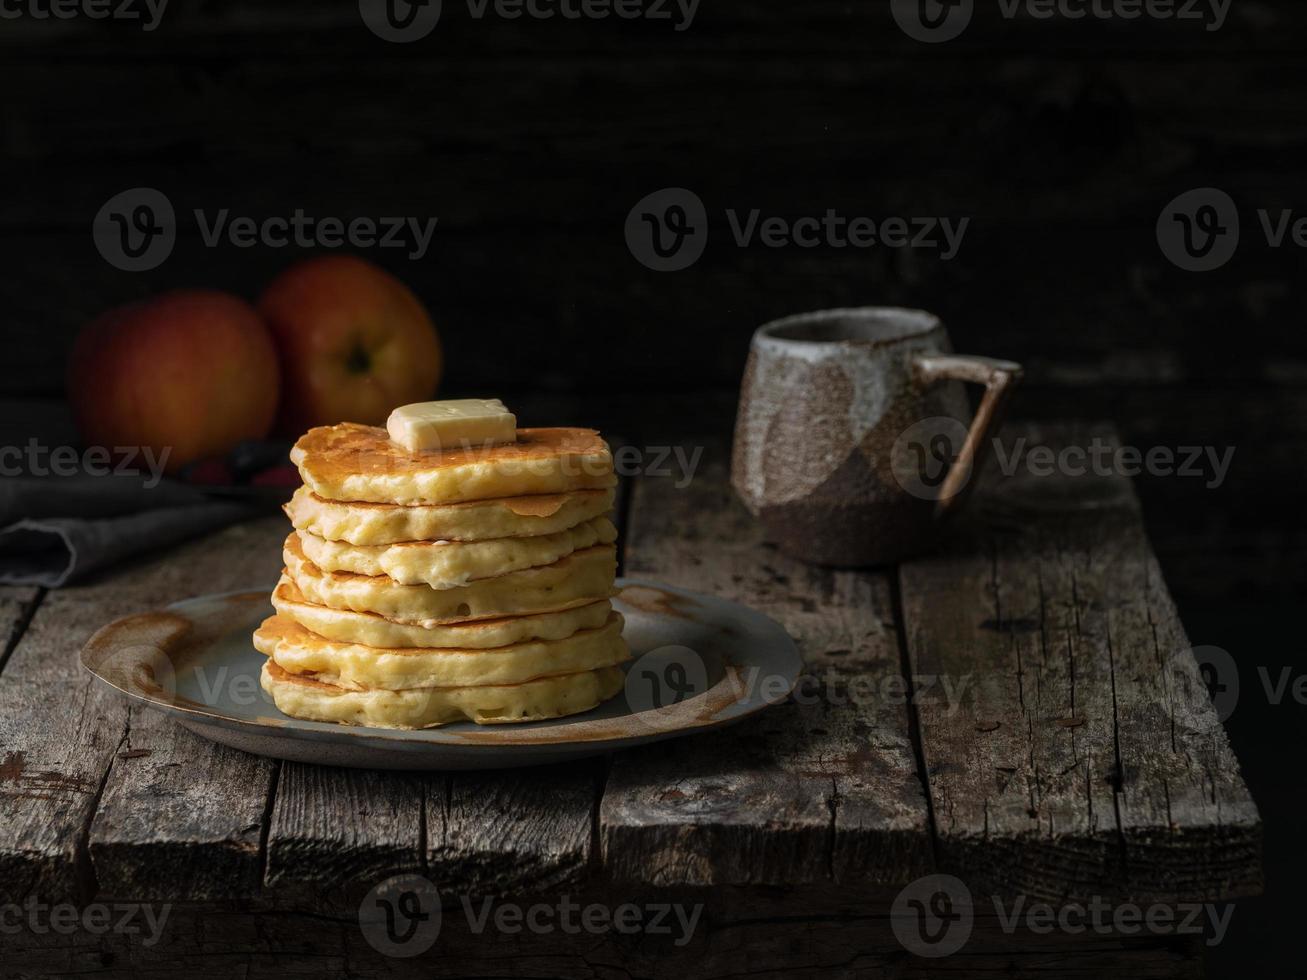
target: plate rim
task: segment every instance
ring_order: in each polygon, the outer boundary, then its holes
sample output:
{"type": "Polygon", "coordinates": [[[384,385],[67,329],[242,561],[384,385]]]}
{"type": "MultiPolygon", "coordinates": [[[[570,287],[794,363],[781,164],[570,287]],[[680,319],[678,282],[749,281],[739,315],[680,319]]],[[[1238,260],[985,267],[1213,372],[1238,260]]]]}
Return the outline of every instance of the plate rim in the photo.
{"type": "MultiPolygon", "coordinates": [[[[775,673],[787,680],[784,690],[767,699],[756,692],[747,693],[719,709],[714,716],[683,726],[650,726],[648,733],[589,739],[562,736],[515,741],[510,738],[473,741],[440,737],[445,726],[423,729],[393,729],[339,724],[287,717],[272,724],[233,716],[210,708],[192,707],[153,698],[140,691],[124,687],[98,671],[89,660],[101,634],[151,612],[131,614],[106,623],[89,638],[80,651],[78,663],[100,683],[124,697],[173,718],[190,729],[192,724],[216,727],[257,737],[277,738],[418,753],[437,752],[497,754],[512,751],[545,753],[573,747],[595,754],[719,729],[743,720],[784,701],[795,691],[802,676],[804,660],[794,639],[779,621],[755,608],[735,600],[674,586],[656,580],[621,576],[616,579],[617,595],[628,587],[644,587],[672,593],[697,601],[706,600],[726,605],[765,622],[783,643],[784,669],[775,673]],[[299,727],[296,723],[328,726],[320,729],[299,727]]],[[[201,602],[242,597],[268,597],[272,589],[238,589],[186,597],[152,612],[176,612],[201,602]]],[[[473,731],[502,730],[507,734],[515,729],[510,725],[477,726],[473,731]]]]}

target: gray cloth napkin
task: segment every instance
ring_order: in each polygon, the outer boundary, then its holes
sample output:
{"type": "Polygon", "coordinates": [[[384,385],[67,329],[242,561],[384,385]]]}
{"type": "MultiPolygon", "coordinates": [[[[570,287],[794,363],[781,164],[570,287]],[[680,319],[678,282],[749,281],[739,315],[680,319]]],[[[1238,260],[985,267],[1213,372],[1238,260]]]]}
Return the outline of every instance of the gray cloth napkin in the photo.
{"type": "Polygon", "coordinates": [[[244,504],[216,501],[199,490],[171,480],[155,482],[143,476],[78,476],[18,477],[0,479],[0,584],[34,584],[54,589],[82,579],[100,569],[149,550],[164,547],[257,515],[258,509],[244,504]]]}

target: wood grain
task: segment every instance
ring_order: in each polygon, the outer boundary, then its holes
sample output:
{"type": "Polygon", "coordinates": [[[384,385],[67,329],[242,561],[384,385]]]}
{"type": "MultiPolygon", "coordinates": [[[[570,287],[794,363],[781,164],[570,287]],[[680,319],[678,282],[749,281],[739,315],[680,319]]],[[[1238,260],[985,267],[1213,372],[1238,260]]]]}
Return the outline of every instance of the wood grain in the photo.
{"type": "MultiPolygon", "coordinates": [[[[256,894],[261,886],[263,860],[260,843],[267,824],[266,810],[279,763],[221,746],[193,734],[161,714],[132,705],[126,733],[113,759],[88,835],[89,852],[99,888],[104,894],[160,899],[222,899],[256,894]]],[[[285,528],[282,519],[270,518],[214,536],[197,574],[208,574],[211,586],[197,586],[197,591],[224,591],[266,584],[277,572],[277,550],[285,528]]]]}
{"type": "MultiPolygon", "coordinates": [[[[80,668],[77,655],[86,639],[107,621],[201,593],[274,581],[275,559],[261,545],[267,529],[241,526],[125,567],[93,583],[52,592],[37,609],[0,676],[0,756],[5,760],[0,788],[0,886],[9,896],[36,893],[48,900],[94,890],[95,880],[86,845],[91,820],[112,771],[119,770],[114,782],[136,778],[121,768],[138,761],[118,758],[131,747],[132,719],[125,701],[104,689],[80,668]]],[[[180,773],[160,774],[156,787],[189,796],[189,829],[201,841],[239,841],[262,804],[256,795],[254,808],[231,808],[229,798],[198,785],[187,788],[180,773]]],[[[161,843],[161,850],[187,837],[188,830],[164,819],[174,808],[152,809],[148,784],[136,790],[114,790],[104,831],[108,842],[121,828],[161,843]],[[146,813],[128,817],[117,807],[146,805],[146,813]]],[[[159,739],[148,725],[141,744],[160,751],[154,766],[171,761],[184,768],[189,756],[175,753],[167,733],[159,739]]],[[[246,783],[258,792],[264,764],[248,756],[226,760],[228,774],[244,769],[246,783]]],[[[115,870],[108,873],[109,880],[141,881],[136,872],[115,870]]]]}
{"type": "Polygon", "coordinates": [[[338,768],[283,762],[278,780],[266,845],[265,885],[289,895],[364,890],[394,874],[422,871],[424,864],[424,783],[420,776],[390,772],[338,768]]]}
{"type": "Polygon", "coordinates": [[[701,469],[684,488],[671,479],[647,475],[636,482],[627,540],[627,573],[740,600],[778,619],[799,642],[808,670],[799,697],[723,732],[659,744],[615,756],[598,814],[605,869],[617,878],[661,885],[773,884],[836,880],[883,882],[906,881],[926,865],[929,846],[927,816],[909,736],[907,715],[897,683],[900,667],[888,578],[878,573],[835,573],[809,567],[780,555],[738,503],[727,485],[723,446],[706,445],[701,469]]]}
{"type": "Polygon", "coordinates": [[[604,760],[589,761],[524,770],[459,773],[439,782],[442,793],[427,793],[427,865],[430,878],[452,894],[519,896],[565,888],[584,879],[590,873],[593,817],[604,760]]]}
{"type": "MultiPolygon", "coordinates": [[[[1209,900],[1256,892],[1260,886],[1260,822],[1220,725],[1206,701],[1182,717],[1169,715],[1168,663],[1189,647],[1148,545],[1130,482],[1120,475],[1036,476],[1021,468],[1014,477],[983,489],[977,519],[949,552],[900,567],[904,621],[912,670],[968,681],[961,699],[917,708],[942,865],[980,887],[1059,900],[1105,895],[1209,900]]],[[[1116,443],[1112,431],[1007,429],[1003,440],[1011,448],[1023,436],[1031,446],[1087,446],[1095,438],[1116,443]]],[[[1179,661],[1189,680],[1197,677],[1192,659],[1179,661]]]]}

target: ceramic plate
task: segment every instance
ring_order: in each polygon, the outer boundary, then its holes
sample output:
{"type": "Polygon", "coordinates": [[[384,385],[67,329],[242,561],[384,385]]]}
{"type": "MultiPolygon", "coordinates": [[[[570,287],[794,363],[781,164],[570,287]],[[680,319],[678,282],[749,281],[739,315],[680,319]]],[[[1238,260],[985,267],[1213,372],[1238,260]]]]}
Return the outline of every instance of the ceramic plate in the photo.
{"type": "Polygon", "coordinates": [[[803,665],[792,639],[776,621],[739,604],[654,583],[622,579],[613,605],[626,616],[625,636],[633,652],[623,692],[589,712],[552,721],[482,726],[465,722],[419,731],[403,731],[296,720],[281,713],[258,685],[264,658],[251,644],[251,631],[271,612],[270,589],[197,597],[158,611],[118,620],[95,633],[82,652],[82,664],[104,683],[214,741],[254,753],[289,760],[354,767],[432,770],[498,768],[550,763],[705,731],[733,723],[789,696],[803,665]]]}

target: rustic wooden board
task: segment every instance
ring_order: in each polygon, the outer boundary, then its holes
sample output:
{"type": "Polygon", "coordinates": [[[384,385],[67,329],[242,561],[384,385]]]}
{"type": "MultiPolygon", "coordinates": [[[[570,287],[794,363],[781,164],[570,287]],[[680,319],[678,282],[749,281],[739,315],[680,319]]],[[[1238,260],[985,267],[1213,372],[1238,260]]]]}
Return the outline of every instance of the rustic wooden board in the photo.
{"type": "Polygon", "coordinates": [[[7,586],[0,586],[0,671],[8,659],[35,612],[37,606],[46,594],[44,589],[33,586],[7,586]]]}
{"type": "MultiPolygon", "coordinates": [[[[1098,895],[1212,899],[1256,892],[1260,886],[1260,822],[1213,708],[1205,702],[1176,724],[1168,714],[1167,662],[1188,647],[1148,544],[1130,482],[1121,476],[1035,477],[1022,470],[981,493],[977,518],[945,554],[904,564],[899,571],[911,669],[972,680],[958,703],[917,707],[942,867],[983,888],[1060,899],[1098,895]]],[[[1029,446],[1089,445],[1091,439],[1115,440],[1111,431],[1008,429],[1005,444],[1025,436],[1029,446]]]]}
{"type": "Polygon", "coordinates": [[[563,888],[584,878],[591,869],[593,818],[604,760],[593,760],[525,770],[455,774],[433,786],[427,797],[427,866],[430,879],[452,894],[520,896],[563,888]]]}
{"type": "MultiPolygon", "coordinates": [[[[278,763],[201,739],[160,714],[132,705],[127,730],[112,761],[87,839],[98,886],[106,894],[158,898],[219,899],[257,894],[263,873],[262,839],[267,823],[267,806],[278,763]]],[[[178,552],[172,560],[195,565],[193,587],[198,591],[221,591],[257,587],[275,580],[285,521],[270,518],[219,533],[189,556],[178,552]]]]}
{"type": "Polygon", "coordinates": [[[263,874],[262,838],[267,824],[267,806],[277,771],[277,762],[215,744],[188,731],[156,712],[132,707],[127,736],[114,757],[104,791],[91,824],[88,845],[99,891],[105,895],[164,900],[226,899],[254,895],[260,891],[263,874]]]}
{"type": "Polygon", "coordinates": [[[927,816],[902,697],[893,689],[901,667],[887,576],[877,573],[832,573],[785,558],[763,540],[760,528],[742,509],[728,485],[722,445],[706,446],[700,469],[686,487],[667,477],[645,476],[636,482],[626,544],[626,574],[737,599],[777,618],[799,642],[809,668],[801,698],[769,709],[757,718],[719,733],[659,744],[615,756],[599,810],[599,831],[606,871],[618,878],[658,884],[772,884],[823,881],[895,882],[909,879],[926,866],[929,846],[927,816]]]}
{"type": "Polygon", "coordinates": [[[283,762],[277,784],[266,845],[265,885],[292,893],[316,894],[360,885],[365,890],[393,874],[420,871],[423,867],[424,784],[420,776],[390,772],[338,768],[283,762]]]}
{"type": "MultiPolygon", "coordinates": [[[[117,768],[119,779],[135,779],[126,768],[141,760],[118,757],[130,751],[132,727],[127,703],[94,682],[77,663],[81,646],[94,631],[114,618],[150,609],[196,594],[275,580],[275,557],[255,545],[267,536],[253,526],[240,526],[123,568],[92,583],[51,592],[39,606],[0,675],[0,754],[7,760],[0,786],[0,889],[13,896],[34,891],[48,899],[94,889],[94,877],[86,846],[91,820],[111,773],[117,768]]],[[[262,812],[258,797],[253,807],[234,806],[225,786],[211,792],[203,783],[186,788],[184,775],[174,772],[160,775],[158,786],[189,796],[189,830],[201,841],[240,840],[246,835],[251,811],[262,812]]],[[[112,841],[120,829],[145,830],[166,849],[187,840],[188,828],[121,813],[120,806],[145,805],[147,785],[111,793],[103,843],[112,841]]],[[[174,752],[167,734],[157,740],[147,731],[143,744],[161,752],[155,766],[171,761],[184,770],[194,760],[174,752]]],[[[248,757],[246,784],[258,787],[261,764],[248,757]]],[[[109,880],[139,880],[133,871],[113,870],[109,880]]],[[[163,819],[177,811],[170,805],[152,812],[163,819]]],[[[241,760],[231,759],[228,765],[241,768],[241,760]]]]}

